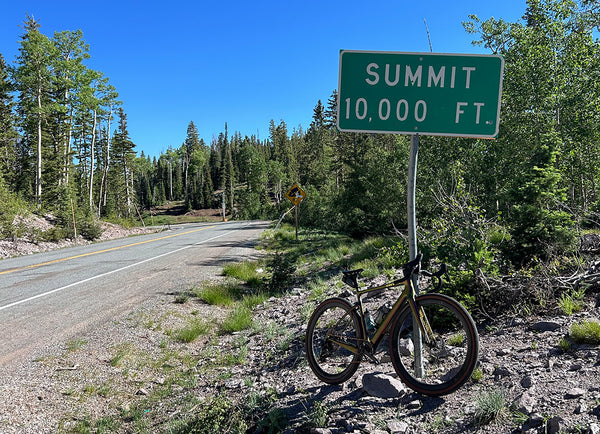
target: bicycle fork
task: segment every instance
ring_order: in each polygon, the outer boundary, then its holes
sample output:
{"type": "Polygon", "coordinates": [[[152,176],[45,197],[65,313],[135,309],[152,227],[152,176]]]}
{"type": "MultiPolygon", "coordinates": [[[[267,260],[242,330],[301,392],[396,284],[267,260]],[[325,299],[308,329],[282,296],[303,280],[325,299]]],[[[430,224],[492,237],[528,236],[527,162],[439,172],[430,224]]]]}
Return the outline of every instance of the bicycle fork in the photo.
{"type": "Polygon", "coordinates": [[[422,307],[417,305],[416,301],[414,297],[407,297],[408,303],[413,313],[413,317],[418,326],[422,336],[423,336],[426,344],[431,344],[432,339],[434,334],[428,319],[422,307]]]}

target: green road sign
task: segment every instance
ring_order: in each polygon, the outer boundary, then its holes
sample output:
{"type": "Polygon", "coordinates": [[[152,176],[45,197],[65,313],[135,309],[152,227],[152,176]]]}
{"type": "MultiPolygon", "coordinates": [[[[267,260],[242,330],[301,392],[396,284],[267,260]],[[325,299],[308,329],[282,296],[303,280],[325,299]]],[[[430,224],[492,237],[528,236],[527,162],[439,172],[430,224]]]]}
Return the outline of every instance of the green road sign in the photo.
{"type": "Polygon", "coordinates": [[[340,131],[414,134],[490,138],[497,137],[498,131],[504,61],[502,56],[486,55],[386,52],[342,50],[340,54],[337,125],[340,131]]]}

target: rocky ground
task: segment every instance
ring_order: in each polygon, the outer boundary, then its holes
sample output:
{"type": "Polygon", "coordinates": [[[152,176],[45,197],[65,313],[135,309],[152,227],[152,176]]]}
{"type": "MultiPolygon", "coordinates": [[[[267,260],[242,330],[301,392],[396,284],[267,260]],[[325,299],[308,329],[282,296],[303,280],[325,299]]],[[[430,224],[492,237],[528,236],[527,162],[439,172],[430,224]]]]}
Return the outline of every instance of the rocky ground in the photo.
{"type": "MultiPolygon", "coordinates": [[[[565,345],[572,324],[586,319],[600,319],[600,299],[597,293],[586,294],[584,309],[577,314],[502,318],[479,324],[481,378],[467,384],[453,394],[440,398],[426,397],[410,391],[397,381],[392,367],[381,353],[382,364],[364,363],[350,381],[337,387],[318,382],[305,361],[303,338],[308,316],[316,303],[307,287],[294,287],[280,297],[272,297],[252,311],[253,326],[241,332],[226,335],[217,331],[229,308],[210,306],[189,295],[189,288],[151,300],[123,317],[63,344],[49,347],[45,356],[0,372],[0,433],[101,432],[223,432],[232,427],[230,420],[243,420],[250,432],[383,433],[600,433],[600,354],[598,345],[565,345]],[[194,322],[208,325],[209,331],[187,344],[175,338],[178,332],[194,322]],[[497,413],[487,420],[480,415],[494,396],[497,413]]],[[[338,295],[341,291],[334,280],[327,296],[338,295]]]]}
{"type": "MultiPolygon", "coordinates": [[[[54,228],[52,216],[42,217],[31,215],[25,218],[17,217],[14,224],[19,225],[26,226],[27,229],[24,234],[11,240],[4,239],[0,240],[0,259],[16,256],[26,255],[43,252],[56,249],[80,245],[90,244],[92,241],[84,239],[81,235],[75,239],[65,239],[58,241],[42,241],[41,234],[54,228]]],[[[126,228],[119,225],[107,222],[101,222],[102,233],[96,241],[102,241],[161,230],[161,227],[138,227],[126,228]]]]}

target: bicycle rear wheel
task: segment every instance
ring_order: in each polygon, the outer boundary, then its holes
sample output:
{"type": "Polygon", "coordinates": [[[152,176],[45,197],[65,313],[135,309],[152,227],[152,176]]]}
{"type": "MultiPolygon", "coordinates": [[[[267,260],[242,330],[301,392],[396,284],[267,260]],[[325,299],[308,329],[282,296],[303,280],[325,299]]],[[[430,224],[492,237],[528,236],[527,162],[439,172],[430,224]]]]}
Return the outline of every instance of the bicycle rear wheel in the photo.
{"type": "Polygon", "coordinates": [[[358,350],[360,340],[363,339],[359,316],[354,309],[346,300],[339,298],[332,298],[324,301],[316,309],[309,320],[305,340],[306,353],[309,365],[317,377],[324,382],[331,384],[339,384],[349,379],[356,371],[361,360],[361,356],[358,350]],[[342,345],[352,346],[352,351],[342,345]]]}
{"type": "Polygon", "coordinates": [[[469,379],[476,365],[479,346],[479,339],[475,324],[471,316],[456,300],[442,294],[426,294],[416,298],[417,305],[423,312],[433,332],[429,342],[422,336],[422,370],[416,366],[413,336],[413,312],[408,304],[399,314],[390,332],[390,351],[394,368],[401,379],[411,388],[420,393],[433,396],[439,396],[451,393],[457,389],[469,379]]]}

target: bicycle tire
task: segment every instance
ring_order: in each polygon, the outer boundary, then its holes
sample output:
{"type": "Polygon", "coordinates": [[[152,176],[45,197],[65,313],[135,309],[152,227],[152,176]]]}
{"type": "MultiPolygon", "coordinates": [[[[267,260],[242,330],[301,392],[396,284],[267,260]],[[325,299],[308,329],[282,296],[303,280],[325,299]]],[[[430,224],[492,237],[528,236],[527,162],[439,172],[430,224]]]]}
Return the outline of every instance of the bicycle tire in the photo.
{"type": "Polygon", "coordinates": [[[324,301],[315,309],[308,323],[305,340],[306,353],[309,365],[317,377],[322,381],[329,384],[340,384],[349,379],[357,370],[362,357],[360,352],[354,353],[333,342],[329,337],[333,337],[341,342],[350,344],[358,348],[360,340],[363,338],[359,315],[349,302],[341,298],[332,298],[324,301]]]}
{"type": "Polygon", "coordinates": [[[389,346],[393,365],[396,372],[409,388],[423,394],[433,396],[442,396],[453,392],[463,385],[470,377],[477,363],[479,347],[479,338],[475,324],[471,316],[462,305],[452,298],[441,294],[426,294],[416,298],[417,305],[425,313],[435,337],[428,345],[423,338],[422,346],[423,376],[419,375],[415,366],[413,334],[413,314],[409,304],[399,313],[391,329],[389,346]],[[410,343],[413,343],[413,349],[411,354],[410,343]]]}

